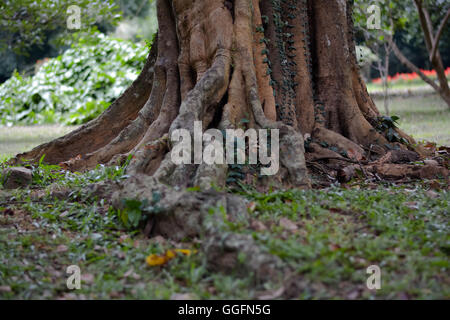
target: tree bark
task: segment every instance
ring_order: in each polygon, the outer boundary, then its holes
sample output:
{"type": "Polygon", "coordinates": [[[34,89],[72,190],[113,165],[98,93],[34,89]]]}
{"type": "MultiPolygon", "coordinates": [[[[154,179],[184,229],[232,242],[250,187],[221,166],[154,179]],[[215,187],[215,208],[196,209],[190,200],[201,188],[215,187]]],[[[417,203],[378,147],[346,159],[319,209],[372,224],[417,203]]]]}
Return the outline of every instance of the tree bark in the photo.
{"type": "MultiPolygon", "coordinates": [[[[159,28],[157,42],[153,46],[141,75],[125,93],[97,119],[68,135],[17,156],[15,162],[25,159],[36,161],[44,154],[46,163],[60,163],[69,170],[87,170],[101,163],[107,164],[133,156],[127,171],[134,176],[147,175],[172,186],[209,188],[226,184],[228,165],[175,165],[170,159],[170,151],[177,143],[170,138],[176,129],[186,129],[193,134],[195,121],[202,121],[203,128],[234,129],[243,128],[278,129],[280,133],[280,155],[281,169],[275,180],[285,187],[310,187],[310,181],[307,173],[304,144],[306,139],[308,159],[328,157],[344,157],[354,161],[369,160],[377,154],[370,151],[375,144],[379,147],[378,157],[387,152],[386,145],[395,145],[406,150],[406,145],[391,141],[381,132],[377,132],[377,122],[380,115],[360,76],[355,51],[352,16],[353,4],[352,0],[233,0],[157,0],[159,28]]],[[[411,146],[414,142],[411,138],[399,131],[411,146]]]]}

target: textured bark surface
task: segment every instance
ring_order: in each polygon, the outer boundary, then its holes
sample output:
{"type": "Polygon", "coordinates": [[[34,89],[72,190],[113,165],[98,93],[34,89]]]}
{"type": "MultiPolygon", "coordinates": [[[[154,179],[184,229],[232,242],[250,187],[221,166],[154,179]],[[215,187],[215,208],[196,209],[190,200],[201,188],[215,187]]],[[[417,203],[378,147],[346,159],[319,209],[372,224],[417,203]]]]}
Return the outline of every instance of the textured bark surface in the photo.
{"type": "MultiPolygon", "coordinates": [[[[309,119],[303,123],[313,126],[312,111],[303,118],[301,108],[298,115],[295,107],[303,104],[296,97],[295,87],[291,85],[288,95],[281,85],[274,89],[271,74],[267,36],[264,32],[263,17],[257,0],[221,1],[176,1],[162,0],[157,3],[160,32],[142,74],[133,84],[107,111],[94,121],[66,136],[37,148],[28,153],[18,155],[17,159],[38,159],[45,154],[45,160],[50,163],[60,163],[66,168],[72,170],[87,170],[101,163],[109,163],[126,158],[130,154],[134,155],[129,171],[135,174],[142,173],[155,176],[172,185],[211,187],[211,185],[223,186],[226,179],[227,166],[192,165],[175,167],[170,158],[169,150],[175,146],[168,138],[175,129],[186,129],[193,133],[194,121],[202,121],[203,128],[234,129],[243,128],[280,129],[281,162],[283,166],[278,178],[287,186],[305,187],[309,185],[304,154],[303,136],[296,119],[309,119]],[[280,111],[286,107],[292,110],[289,118],[280,116],[280,111]],[[276,105],[277,89],[283,99],[276,105]]],[[[276,36],[280,44],[287,27],[278,24],[276,36]]],[[[309,94],[301,93],[312,102],[312,90],[303,90],[309,94]]],[[[299,63],[303,75],[308,75],[305,63],[299,63]]],[[[285,69],[282,77],[292,77],[285,69]]],[[[311,86],[309,82],[300,88],[311,86]]]]}
{"type": "MultiPolygon", "coordinates": [[[[178,128],[193,130],[193,121],[201,119],[204,128],[213,127],[223,129],[244,127],[241,120],[248,119],[247,127],[262,128],[279,128],[285,135],[310,137],[320,144],[326,143],[329,149],[363,155],[365,147],[375,144],[383,146],[389,142],[372,127],[379,114],[359,75],[353,42],[352,1],[237,0],[233,1],[212,0],[178,1],[160,0],[158,4],[159,35],[141,75],[125,93],[100,117],[67,136],[51,142],[16,158],[38,159],[45,153],[47,162],[54,163],[64,162],[71,170],[82,170],[134,153],[139,161],[145,161],[145,170],[142,164],[134,166],[153,174],[164,159],[164,155],[155,155],[156,151],[145,149],[146,144],[158,145],[158,153],[167,153],[170,143],[161,143],[160,138],[178,128]],[[147,159],[153,153],[152,162],[147,159]]],[[[300,154],[297,162],[302,162],[302,149],[290,145],[293,139],[284,148],[300,154]]]]}
{"type": "MultiPolygon", "coordinates": [[[[305,155],[309,162],[324,161],[335,171],[351,165],[368,165],[367,174],[390,177],[407,176],[422,177],[427,174],[405,165],[389,166],[386,155],[389,149],[416,150],[412,139],[394,127],[389,134],[378,130],[379,114],[359,74],[353,37],[352,1],[334,0],[157,0],[159,32],[141,75],[125,93],[97,119],[63,137],[16,157],[15,162],[20,162],[22,158],[37,161],[44,153],[46,162],[59,163],[71,170],[87,170],[101,163],[106,164],[119,161],[133,155],[127,170],[130,178],[113,191],[116,206],[121,207],[120,198],[151,199],[153,192],[159,192],[161,199],[160,206],[165,213],[154,220],[154,232],[176,238],[191,237],[208,229],[203,220],[208,207],[220,205],[229,209],[230,195],[210,191],[226,184],[228,165],[174,165],[169,152],[176,144],[170,138],[175,129],[185,129],[194,134],[194,121],[202,121],[204,129],[279,129],[281,168],[277,176],[255,180],[255,184],[269,186],[306,188],[310,186],[305,155]],[[180,191],[187,187],[200,187],[201,192],[194,194],[180,191]],[[392,140],[392,132],[396,133],[397,141],[392,140]]],[[[224,240],[222,245],[233,251],[244,239],[224,240]]],[[[432,175],[446,175],[447,170],[427,170],[432,175]]],[[[263,257],[255,260],[256,264],[271,260],[263,257]]],[[[343,171],[344,178],[356,170],[343,171]]],[[[232,212],[246,210],[235,206],[232,212]]]]}

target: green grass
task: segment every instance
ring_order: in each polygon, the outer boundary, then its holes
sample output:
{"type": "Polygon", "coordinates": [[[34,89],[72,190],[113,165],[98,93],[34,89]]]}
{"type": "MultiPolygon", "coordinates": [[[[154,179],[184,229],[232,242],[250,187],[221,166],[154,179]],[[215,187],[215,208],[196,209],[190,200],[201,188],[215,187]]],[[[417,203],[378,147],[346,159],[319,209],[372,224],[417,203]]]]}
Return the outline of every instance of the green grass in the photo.
{"type": "MultiPolygon", "coordinates": [[[[213,272],[207,269],[205,254],[200,250],[201,239],[177,243],[164,239],[145,239],[140,232],[130,231],[124,227],[117,212],[103,201],[88,193],[84,187],[96,181],[119,181],[125,178],[122,167],[101,168],[82,174],[73,174],[60,171],[58,167],[42,165],[33,168],[33,185],[27,189],[10,192],[0,189],[0,299],[20,298],[107,299],[111,298],[168,299],[177,294],[187,294],[189,298],[210,299],[251,299],[289,284],[275,281],[256,285],[250,275],[225,274],[213,272]],[[173,248],[199,250],[189,257],[179,256],[162,267],[149,267],[144,260],[149,254],[161,254],[173,248]],[[81,291],[71,291],[66,288],[66,267],[74,264],[80,266],[84,278],[81,291]],[[70,190],[69,194],[58,200],[51,196],[53,182],[62,190],[70,190]]],[[[429,180],[404,187],[391,184],[353,186],[349,189],[335,187],[323,190],[300,191],[296,190],[266,194],[248,192],[242,194],[255,204],[251,219],[260,226],[262,231],[246,226],[227,223],[223,232],[234,232],[251,235],[262,249],[279,257],[292,270],[296,283],[296,298],[369,299],[421,299],[450,298],[449,256],[450,252],[449,211],[450,195],[444,182],[440,182],[441,188],[431,192],[429,180]],[[372,264],[379,265],[382,271],[382,289],[377,291],[368,290],[365,285],[367,279],[366,268],[372,264]],[[298,228],[291,232],[280,225],[281,219],[287,219],[298,228]]],[[[450,145],[449,111],[437,96],[406,98],[393,98],[391,102],[391,114],[400,116],[400,126],[419,140],[424,139],[450,145]]],[[[0,128],[0,158],[14,155],[73,130],[72,127],[43,126],[0,128]]],[[[377,101],[381,111],[383,102],[377,101]]]]}
{"type": "MultiPolygon", "coordinates": [[[[396,97],[390,98],[390,114],[399,116],[399,127],[407,133],[413,136],[416,140],[420,141],[424,140],[438,143],[440,145],[450,146],[450,110],[442,99],[440,99],[436,94],[424,97],[419,96],[407,98],[396,97]]],[[[378,108],[384,115],[384,105],[382,100],[374,100],[378,108]]]]}
{"type": "Polygon", "coordinates": [[[0,127],[0,158],[11,157],[18,153],[28,151],[40,144],[50,141],[67,133],[68,133],[76,128],[75,126],[47,125],[40,126],[26,126],[0,127]]]}
{"type": "Polygon", "coordinates": [[[292,266],[302,277],[305,282],[302,298],[346,298],[353,297],[364,298],[381,297],[389,299],[406,297],[413,298],[448,298],[450,293],[448,270],[449,195],[445,192],[441,193],[437,199],[430,199],[423,187],[417,186],[412,189],[393,186],[380,186],[373,190],[344,190],[337,187],[321,191],[291,191],[276,193],[270,197],[253,193],[252,198],[258,200],[256,218],[271,226],[268,231],[256,236],[259,242],[292,266]],[[382,289],[375,294],[364,288],[364,281],[368,278],[364,270],[370,265],[379,265],[382,271],[382,289]],[[277,223],[283,217],[289,219],[298,225],[299,231],[292,233],[284,231],[277,223]],[[310,290],[314,286],[318,287],[317,291],[310,290]]]}
{"type": "MultiPolygon", "coordinates": [[[[425,83],[426,82],[420,81],[422,82],[407,83],[403,82],[392,84],[389,85],[389,90],[429,90],[427,89],[433,90],[432,87],[425,83]]],[[[369,93],[376,92],[382,92],[384,88],[383,88],[382,84],[378,84],[368,83],[366,85],[369,92],[369,93]]]]}
{"type": "MultiPolygon", "coordinates": [[[[189,298],[208,299],[253,299],[284,286],[288,291],[288,282],[274,281],[256,284],[250,274],[224,274],[207,270],[205,254],[200,250],[202,238],[177,243],[163,238],[145,239],[140,232],[133,232],[124,228],[116,211],[83,188],[95,181],[119,181],[125,178],[124,167],[100,167],[84,174],[73,174],[59,171],[55,166],[41,165],[33,169],[33,187],[12,192],[0,191],[0,299],[36,299],[49,298],[78,299],[88,298],[95,299],[168,299],[177,294],[187,294],[189,298]],[[180,255],[163,266],[149,267],[144,260],[149,254],[161,254],[173,248],[199,250],[189,257],[180,255]],[[71,291],[66,288],[66,268],[70,265],[78,265],[84,275],[81,290],[71,291]],[[56,181],[60,190],[70,190],[70,194],[56,201],[50,193],[56,181]]],[[[293,190],[264,194],[248,191],[239,193],[252,202],[251,220],[264,227],[258,228],[228,222],[222,225],[222,233],[233,232],[251,235],[263,250],[279,257],[291,270],[297,287],[294,298],[311,299],[423,299],[450,298],[449,256],[450,252],[449,222],[450,196],[444,183],[433,181],[434,191],[430,191],[429,181],[403,187],[391,184],[371,185],[350,185],[349,189],[334,187],[323,190],[293,190]],[[366,288],[366,268],[377,264],[382,270],[381,290],[373,291],[366,288]],[[282,218],[298,228],[291,231],[281,225],[282,218]]]]}

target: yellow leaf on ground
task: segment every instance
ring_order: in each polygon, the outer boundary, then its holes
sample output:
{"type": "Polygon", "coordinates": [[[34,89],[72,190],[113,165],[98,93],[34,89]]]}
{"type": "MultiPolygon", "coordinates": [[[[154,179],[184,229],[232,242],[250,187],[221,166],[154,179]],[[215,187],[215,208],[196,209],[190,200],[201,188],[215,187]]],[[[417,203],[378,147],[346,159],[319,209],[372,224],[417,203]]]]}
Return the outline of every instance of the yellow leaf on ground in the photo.
{"type": "Polygon", "coordinates": [[[168,250],[165,255],[168,260],[172,259],[176,256],[176,252],[172,250],[168,250]]]}
{"type": "Polygon", "coordinates": [[[153,254],[151,255],[149,255],[146,259],[147,264],[150,266],[160,266],[166,263],[167,263],[168,259],[164,256],[161,256],[153,254]]]}
{"type": "Polygon", "coordinates": [[[187,256],[190,256],[192,253],[192,251],[188,249],[176,249],[174,250],[178,253],[181,253],[187,256]]]}
{"type": "Polygon", "coordinates": [[[180,253],[187,256],[190,256],[191,254],[197,252],[187,249],[176,249],[172,250],[167,250],[165,254],[166,255],[158,255],[154,254],[147,256],[146,261],[149,266],[160,266],[165,264],[169,261],[176,257],[177,253],[180,253]]]}

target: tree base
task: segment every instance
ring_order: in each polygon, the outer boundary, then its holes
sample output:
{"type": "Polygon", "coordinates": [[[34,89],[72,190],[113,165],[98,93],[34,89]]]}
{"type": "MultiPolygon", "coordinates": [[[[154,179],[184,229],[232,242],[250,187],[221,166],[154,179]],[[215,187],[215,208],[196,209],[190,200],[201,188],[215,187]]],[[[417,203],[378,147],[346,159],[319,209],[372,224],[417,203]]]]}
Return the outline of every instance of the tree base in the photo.
{"type": "MultiPolygon", "coordinates": [[[[212,0],[202,1],[159,0],[157,6],[160,31],[142,73],[129,89],[97,119],[61,138],[17,156],[11,163],[19,163],[24,159],[38,162],[45,154],[45,162],[59,164],[67,170],[84,171],[101,164],[118,164],[132,156],[126,172],[131,177],[114,190],[112,201],[116,208],[123,208],[125,198],[149,202],[148,214],[152,217],[145,229],[149,235],[160,234],[177,240],[207,232],[210,244],[205,250],[230,252],[234,250],[255,251],[250,239],[232,238],[218,241],[215,231],[224,218],[208,221],[210,208],[222,208],[233,219],[246,220],[246,208],[241,199],[219,191],[231,184],[252,185],[258,190],[312,187],[307,168],[331,181],[347,182],[359,175],[368,180],[448,177],[448,170],[439,163],[422,167],[398,163],[416,161],[427,152],[395,126],[392,121],[381,117],[359,75],[352,34],[352,1],[325,0],[303,1],[212,0]],[[171,139],[175,130],[184,129],[193,135],[195,121],[201,121],[203,129],[256,129],[279,130],[280,170],[275,177],[259,178],[251,166],[244,168],[239,182],[226,181],[232,169],[225,165],[174,165],[170,152],[179,142],[171,139]]],[[[252,259],[247,267],[278,264],[262,253],[260,258],[252,259]]],[[[232,259],[227,255],[218,257],[213,254],[211,260],[227,266],[232,259]]],[[[261,277],[272,273],[264,268],[261,277]]]]}

